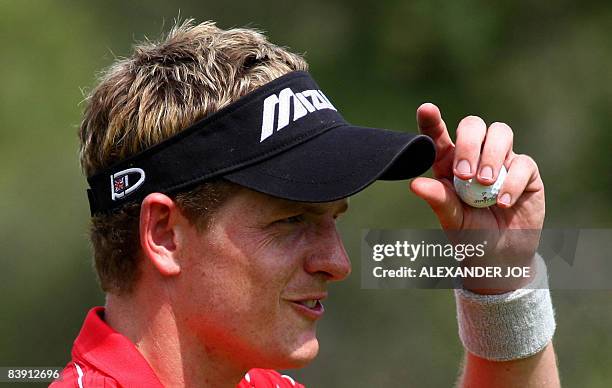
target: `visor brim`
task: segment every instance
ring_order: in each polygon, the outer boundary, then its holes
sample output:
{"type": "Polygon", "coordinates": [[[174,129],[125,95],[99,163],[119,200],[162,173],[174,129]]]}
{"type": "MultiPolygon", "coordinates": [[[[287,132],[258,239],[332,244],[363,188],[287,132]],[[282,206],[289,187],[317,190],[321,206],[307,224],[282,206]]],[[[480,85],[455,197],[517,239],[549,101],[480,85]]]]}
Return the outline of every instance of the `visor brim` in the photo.
{"type": "Polygon", "coordinates": [[[431,139],[427,136],[381,129],[345,125],[327,131],[301,144],[261,162],[223,176],[225,179],[250,189],[284,199],[303,202],[328,202],[348,197],[364,189],[377,180],[405,180],[421,175],[431,167],[435,159],[435,148],[431,139]]]}

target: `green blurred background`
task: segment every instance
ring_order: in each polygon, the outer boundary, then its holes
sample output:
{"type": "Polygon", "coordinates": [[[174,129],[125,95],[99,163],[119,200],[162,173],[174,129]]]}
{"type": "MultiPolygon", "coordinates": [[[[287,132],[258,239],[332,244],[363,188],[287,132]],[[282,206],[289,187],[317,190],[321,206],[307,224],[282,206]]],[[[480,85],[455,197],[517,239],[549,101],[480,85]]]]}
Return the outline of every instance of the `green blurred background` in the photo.
{"type": "MultiPolygon", "coordinates": [[[[415,109],[424,101],[436,102],[452,132],[463,115],[478,114],[488,122],[505,120],[515,130],[515,149],[537,159],[547,188],[547,227],[610,227],[612,223],[612,108],[612,44],[612,2],[542,1],[538,2],[436,1],[270,1],[266,2],[180,1],[0,1],[0,299],[0,366],[64,365],[87,308],[104,302],[95,280],[87,238],[88,210],[83,179],[78,166],[76,133],[83,107],[83,94],[94,86],[96,73],[118,57],[129,55],[133,41],[157,37],[171,26],[176,16],[217,21],[220,27],[251,26],[265,30],[271,40],[306,55],[313,74],[346,118],[354,123],[415,131],[415,109]]],[[[321,354],[310,367],[290,373],[309,387],[448,387],[454,383],[462,356],[450,290],[360,290],[359,236],[361,228],[437,228],[433,213],[401,183],[378,183],[350,200],[352,210],[340,225],[354,263],[354,274],[346,283],[334,285],[320,329],[321,354]]],[[[564,387],[612,387],[612,312],[609,291],[553,291],[558,325],[555,342],[564,387]]]]}

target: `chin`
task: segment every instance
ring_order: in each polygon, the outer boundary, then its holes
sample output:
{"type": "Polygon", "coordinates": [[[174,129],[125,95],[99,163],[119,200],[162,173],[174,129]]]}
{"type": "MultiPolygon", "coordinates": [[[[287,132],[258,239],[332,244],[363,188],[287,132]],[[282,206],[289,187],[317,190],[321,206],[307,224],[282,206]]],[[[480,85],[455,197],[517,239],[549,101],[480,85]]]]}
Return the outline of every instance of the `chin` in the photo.
{"type": "Polygon", "coordinates": [[[287,360],[287,365],[280,369],[293,369],[300,368],[304,367],[313,361],[316,357],[319,351],[319,345],[318,340],[315,338],[303,344],[297,349],[294,350],[289,356],[287,360]]]}
{"type": "Polygon", "coordinates": [[[272,358],[268,358],[266,362],[259,362],[254,367],[278,370],[287,369],[298,369],[306,366],[316,358],[319,350],[319,345],[317,339],[313,339],[301,344],[296,348],[283,350],[279,349],[274,353],[272,358]]]}

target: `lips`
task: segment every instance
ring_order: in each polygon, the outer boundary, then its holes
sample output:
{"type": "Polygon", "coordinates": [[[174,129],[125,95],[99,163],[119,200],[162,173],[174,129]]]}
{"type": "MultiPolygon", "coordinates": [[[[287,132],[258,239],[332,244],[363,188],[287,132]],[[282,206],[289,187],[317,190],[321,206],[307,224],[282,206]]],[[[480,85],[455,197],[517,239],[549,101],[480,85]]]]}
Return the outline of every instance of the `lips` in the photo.
{"type": "Polygon", "coordinates": [[[301,301],[297,302],[309,308],[315,308],[319,302],[319,300],[315,299],[311,299],[309,300],[301,301]]]}
{"type": "Polygon", "coordinates": [[[293,298],[289,301],[296,311],[302,315],[308,318],[313,319],[318,319],[323,315],[324,311],[324,307],[321,301],[326,298],[326,295],[322,295],[312,296],[301,298],[293,298]]]}

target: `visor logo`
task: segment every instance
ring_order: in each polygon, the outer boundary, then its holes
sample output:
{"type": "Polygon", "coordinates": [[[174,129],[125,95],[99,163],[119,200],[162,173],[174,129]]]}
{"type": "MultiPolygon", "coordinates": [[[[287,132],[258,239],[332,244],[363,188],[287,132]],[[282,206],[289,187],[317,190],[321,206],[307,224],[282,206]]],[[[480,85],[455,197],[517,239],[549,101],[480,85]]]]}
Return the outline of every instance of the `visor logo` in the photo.
{"type": "Polygon", "coordinates": [[[111,197],[113,201],[115,201],[122,198],[138,189],[145,181],[145,171],[139,168],[130,168],[121,171],[114,174],[110,175],[111,185],[111,197]]]}
{"type": "Polygon", "coordinates": [[[268,96],[264,101],[261,134],[260,143],[269,137],[276,131],[280,130],[289,124],[291,111],[293,111],[293,122],[317,110],[328,109],[337,110],[320,90],[306,90],[301,92],[295,93],[289,88],[285,88],[279,93],[268,96]]]}

